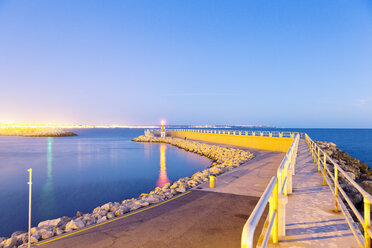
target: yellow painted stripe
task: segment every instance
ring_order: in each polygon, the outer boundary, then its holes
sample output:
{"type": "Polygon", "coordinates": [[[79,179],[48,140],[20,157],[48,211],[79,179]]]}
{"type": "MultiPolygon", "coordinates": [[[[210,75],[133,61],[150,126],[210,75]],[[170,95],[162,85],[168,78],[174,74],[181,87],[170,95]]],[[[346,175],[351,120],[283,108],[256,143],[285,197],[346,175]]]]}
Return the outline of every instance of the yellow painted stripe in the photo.
{"type": "Polygon", "coordinates": [[[41,242],[36,243],[37,247],[38,246],[54,241],[82,232],[93,228],[119,220],[133,215],[150,209],[161,205],[171,201],[188,194],[192,192],[191,191],[187,191],[189,192],[186,192],[177,196],[165,201],[151,206],[146,208],[135,211],[117,218],[113,219],[88,227],[82,229],[74,232],[72,233],[67,234],[41,242]]]}

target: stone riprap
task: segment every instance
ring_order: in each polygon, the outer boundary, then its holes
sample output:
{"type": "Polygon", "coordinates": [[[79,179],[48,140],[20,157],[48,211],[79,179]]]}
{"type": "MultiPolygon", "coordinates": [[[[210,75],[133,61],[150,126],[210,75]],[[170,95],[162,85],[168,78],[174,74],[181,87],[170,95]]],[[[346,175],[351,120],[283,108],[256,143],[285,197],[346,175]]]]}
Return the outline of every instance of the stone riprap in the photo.
{"type": "MultiPolygon", "coordinates": [[[[142,194],[137,198],[128,199],[121,202],[110,202],[98,207],[94,209],[92,213],[83,214],[78,212],[74,218],[64,217],[40,222],[37,227],[31,228],[31,243],[35,243],[41,240],[43,240],[89,226],[101,223],[114,218],[118,217],[135,210],[170,199],[179,194],[183,193],[192,188],[197,186],[202,183],[208,181],[210,175],[218,175],[230,170],[246,162],[255,156],[251,153],[240,149],[230,148],[175,138],[160,138],[143,136],[139,136],[132,141],[141,142],[167,143],[178,147],[190,152],[196,153],[211,159],[212,163],[211,167],[202,171],[196,173],[190,177],[185,177],[180,179],[175,182],[166,184],[162,187],[157,187],[151,192],[142,194]]],[[[28,237],[28,233],[18,231],[13,233],[10,238],[0,238],[0,248],[27,247],[28,237]]]]}
{"type": "MultiPolygon", "coordinates": [[[[352,157],[346,152],[339,149],[335,143],[329,142],[317,141],[316,142],[322,150],[326,153],[354,180],[365,190],[370,194],[372,194],[372,171],[370,167],[366,164],[352,157]]],[[[350,198],[354,205],[362,212],[363,206],[363,197],[355,187],[350,184],[346,178],[342,177],[342,174],[339,173],[339,182],[341,186],[345,192],[350,198]]],[[[334,169],[330,162],[327,162],[327,166],[331,172],[334,172],[334,169]]]]}

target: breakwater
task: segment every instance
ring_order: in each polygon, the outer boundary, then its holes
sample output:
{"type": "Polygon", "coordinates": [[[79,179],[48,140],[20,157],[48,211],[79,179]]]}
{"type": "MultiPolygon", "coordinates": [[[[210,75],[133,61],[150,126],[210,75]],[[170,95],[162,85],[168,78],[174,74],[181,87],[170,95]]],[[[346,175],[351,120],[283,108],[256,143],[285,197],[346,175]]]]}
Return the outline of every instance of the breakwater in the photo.
{"type": "Polygon", "coordinates": [[[78,136],[75,133],[61,129],[55,128],[18,128],[11,127],[7,128],[0,128],[0,136],[13,136],[34,137],[55,137],[74,136],[78,136]]]}
{"type": "MultiPolygon", "coordinates": [[[[121,202],[110,202],[96,208],[90,213],[83,214],[79,212],[73,217],[63,217],[51,220],[47,220],[39,223],[38,226],[31,229],[32,236],[30,241],[33,243],[66,233],[92,225],[104,222],[132,211],[154,204],[162,202],[188,190],[208,180],[209,175],[218,175],[224,172],[232,169],[253,158],[253,154],[240,149],[229,148],[213,145],[205,144],[198,142],[172,138],[164,138],[164,139],[140,136],[133,141],[142,142],[167,143],[178,147],[187,151],[196,153],[212,159],[212,166],[205,170],[196,173],[190,177],[182,178],[171,184],[169,183],[162,188],[158,187],[148,193],[142,193],[139,197],[125,200],[121,202]]],[[[11,247],[25,247],[25,243],[28,242],[27,232],[14,232],[10,238],[0,240],[0,248],[11,247]]]]}

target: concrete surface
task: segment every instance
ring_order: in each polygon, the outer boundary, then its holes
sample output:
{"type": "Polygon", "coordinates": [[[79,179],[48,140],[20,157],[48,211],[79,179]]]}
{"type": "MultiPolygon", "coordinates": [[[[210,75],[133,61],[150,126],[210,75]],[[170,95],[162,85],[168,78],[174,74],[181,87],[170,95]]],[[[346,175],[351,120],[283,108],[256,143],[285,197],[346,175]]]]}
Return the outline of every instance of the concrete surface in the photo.
{"type": "Polygon", "coordinates": [[[276,170],[283,158],[283,153],[254,150],[256,158],[237,168],[218,177],[230,183],[245,184],[261,184],[258,186],[250,187],[222,183],[217,180],[215,189],[208,189],[208,183],[201,184],[198,190],[193,190],[188,194],[164,204],[119,220],[99,226],[38,246],[42,247],[61,248],[65,247],[92,248],[118,247],[143,248],[186,247],[190,248],[202,247],[211,248],[240,247],[241,234],[243,226],[254,208],[271,177],[276,174],[276,170]]]}

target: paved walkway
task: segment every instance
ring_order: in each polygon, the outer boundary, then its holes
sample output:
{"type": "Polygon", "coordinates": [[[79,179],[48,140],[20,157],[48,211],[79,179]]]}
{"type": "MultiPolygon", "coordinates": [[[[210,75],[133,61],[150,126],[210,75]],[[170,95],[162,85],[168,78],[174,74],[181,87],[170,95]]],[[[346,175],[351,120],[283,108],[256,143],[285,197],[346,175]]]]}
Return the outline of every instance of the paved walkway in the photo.
{"type": "Polygon", "coordinates": [[[257,203],[271,177],[275,175],[277,168],[284,157],[283,153],[254,150],[256,158],[237,168],[218,177],[220,179],[230,184],[217,180],[215,189],[208,189],[208,183],[200,184],[197,190],[193,190],[181,197],[166,203],[112,222],[70,235],[66,237],[43,244],[38,247],[62,248],[66,247],[91,248],[120,247],[143,248],[186,247],[190,248],[197,247],[215,248],[240,247],[241,234],[243,226],[257,203]],[[247,184],[259,184],[256,186],[247,186],[247,184]]]}
{"type": "Polygon", "coordinates": [[[325,247],[329,248],[334,247],[359,247],[348,225],[342,212],[337,213],[333,212],[334,204],[333,195],[328,186],[322,186],[323,181],[322,176],[317,170],[317,165],[313,163],[313,160],[304,140],[300,140],[299,148],[299,152],[296,165],[296,173],[293,179],[293,194],[288,196],[288,202],[286,210],[286,232],[287,236],[276,246],[270,244],[270,247],[325,247]]]}
{"type": "MultiPolygon", "coordinates": [[[[218,177],[216,183],[216,188],[210,189],[207,182],[178,198],[132,215],[83,231],[68,236],[39,246],[42,247],[65,248],[63,247],[96,248],[112,247],[117,248],[126,247],[141,248],[186,247],[190,248],[197,247],[215,248],[230,247],[240,247],[241,232],[244,224],[258,201],[271,177],[274,176],[284,154],[275,152],[255,151],[256,158],[237,168],[218,177]]],[[[333,213],[333,196],[328,186],[322,186],[322,177],[312,159],[304,140],[301,139],[296,167],[296,174],[293,178],[293,194],[288,196],[286,223],[286,230],[287,236],[277,245],[270,244],[269,247],[358,247],[353,235],[341,212],[333,213]]],[[[258,230],[263,227],[260,223],[258,230]]]]}

